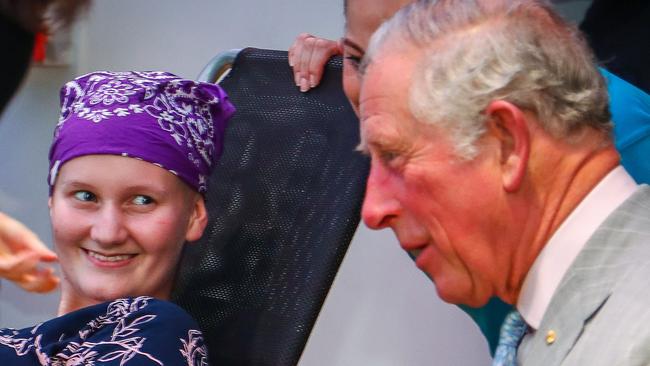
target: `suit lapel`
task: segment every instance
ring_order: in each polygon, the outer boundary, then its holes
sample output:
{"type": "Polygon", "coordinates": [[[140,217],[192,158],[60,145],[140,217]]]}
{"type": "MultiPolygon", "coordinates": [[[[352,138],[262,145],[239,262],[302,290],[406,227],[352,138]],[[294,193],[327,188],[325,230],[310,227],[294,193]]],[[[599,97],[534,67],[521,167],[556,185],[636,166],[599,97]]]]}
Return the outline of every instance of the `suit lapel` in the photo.
{"type": "Polygon", "coordinates": [[[523,365],[547,365],[560,364],[580,337],[586,321],[596,314],[598,310],[607,300],[612,291],[613,283],[603,283],[598,286],[583,287],[583,283],[587,285],[589,277],[602,275],[603,271],[591,266],[582,272],[571,271],[571,277],[567,278],[555,294],[541,323],[539,329],[526,338],[521,350],[524,359],[527,354],[536,355],[523,365]]]}
{"type": "Polygon", "coordinates": [[[634,248],[629,247],[633,241],[629,240],[625,229],[637,230],[646,230],[647,220],[639,220],[647,213],[650,202],[650,187],[644,186],[610,215],[591,237],[563,278],[551,301],[538,330],[526,337],[520,346],[518,354],[523,365],[549,365],[560,364],[579,339],[586,324],[606,302],[621,277],[630,267],[630,262],[633,258],[634,248]],[[555,337],[549,337],[551,331],[555,337]]]}

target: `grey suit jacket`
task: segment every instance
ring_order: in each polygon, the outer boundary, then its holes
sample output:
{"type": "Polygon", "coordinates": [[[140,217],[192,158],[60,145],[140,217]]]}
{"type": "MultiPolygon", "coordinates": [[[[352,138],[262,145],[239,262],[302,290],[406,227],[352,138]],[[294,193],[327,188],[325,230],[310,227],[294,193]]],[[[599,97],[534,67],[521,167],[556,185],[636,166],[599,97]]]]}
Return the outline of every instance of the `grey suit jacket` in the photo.
{"type": "Polygon", "coordinates": [[[612,213],[594,233],[567,272],[554,294],[538,330],[527,335],[518,349],[519,365],[583,365],[587,366],[602,365],[650,365],[650,186],[644,185],[612,213]],[[555,333],[555,341],[549,342],[549,330],[555,333]]]}

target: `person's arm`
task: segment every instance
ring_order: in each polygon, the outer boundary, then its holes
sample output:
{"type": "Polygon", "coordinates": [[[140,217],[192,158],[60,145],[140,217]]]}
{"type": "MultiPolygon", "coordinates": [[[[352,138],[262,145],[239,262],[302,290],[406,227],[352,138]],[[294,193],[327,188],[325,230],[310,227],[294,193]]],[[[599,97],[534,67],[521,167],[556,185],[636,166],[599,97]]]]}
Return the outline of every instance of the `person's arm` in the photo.
{"type": "Polygon", "coordinates": [[[51,267],[41,267],[42,262],[53,262],[57,260],[56,254],[47,248],[32,231],[16,220],[0,212],[0,277],[14,282],[25,290],[32,292],[49,292],[57,287],[59,280],[51,267]]]}
{"type": "Polygon", "coordinates": [[[302,92],[305,92],[319,84],[322,77],[325,65],[332,56],[343,54],[339,42],[313,36],[307,33],[302,33],[296,39],[293,44],[289,49],[289,64],[293,69],[295,82],[302,92]]]}

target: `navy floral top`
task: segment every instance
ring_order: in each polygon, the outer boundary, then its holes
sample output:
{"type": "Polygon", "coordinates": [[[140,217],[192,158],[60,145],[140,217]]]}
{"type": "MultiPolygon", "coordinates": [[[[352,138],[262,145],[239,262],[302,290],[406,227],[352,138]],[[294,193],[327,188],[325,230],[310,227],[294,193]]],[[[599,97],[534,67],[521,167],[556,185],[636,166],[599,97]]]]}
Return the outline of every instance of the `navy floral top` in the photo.
{"type": "Polygon", "coordinates": [[[207,353],[202,334],[194,320],[184,311],[174,304],[149,297],[138,297],[121,299],[81,309],[45,322],[33,327],[17,330],[8,328],[0,329],[0,365],[45,365],[49,366],[80,365],[118,365],[122,366],[159,365],[208,366],[207,353]]]}

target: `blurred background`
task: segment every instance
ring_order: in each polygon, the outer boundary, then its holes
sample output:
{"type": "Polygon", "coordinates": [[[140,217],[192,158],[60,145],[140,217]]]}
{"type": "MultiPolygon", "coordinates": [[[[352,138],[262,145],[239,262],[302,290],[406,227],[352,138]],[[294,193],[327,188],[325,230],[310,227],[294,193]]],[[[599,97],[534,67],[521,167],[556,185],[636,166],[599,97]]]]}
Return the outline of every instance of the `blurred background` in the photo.
{"type": "MultiPolygon", "coordinates": [[[[193,0],[183,2],[168,0],[112,0],[94,2],[89,11],[70,32],[71,47],[63,62],[33,67],[18,93],[0,120],[0,191],[0,209],[27,224],[48,244],[52,244],[47,205],[47,155],[52,132],[58,118],[58,91],[62,84],[78,75],[97,70],[165,70],[187,78],[195,78],[208,60],[221,51],[233,48],[254,47],[286,50],[300,32],[306,32],[332,39],[340,38],[343,31],[342,1],[304,0],[193,0]]],[[[361,224],[357,232],[326,301],[300,362],[301,366],[372,365],[490,365],[490,358],[486,342],[473,322],[460,310],[439,300],[432,284],[401,249],[390,231],[372,232],[361,224]]],[[[59,294],[41,295],[27,294],[8,282],[0,284],[0,326],[22,328],[53,317],[56,312],[59,294]]],[[[557,6],[566,17],[579,22],[590,1],[563,1],[557,6]]]]}

